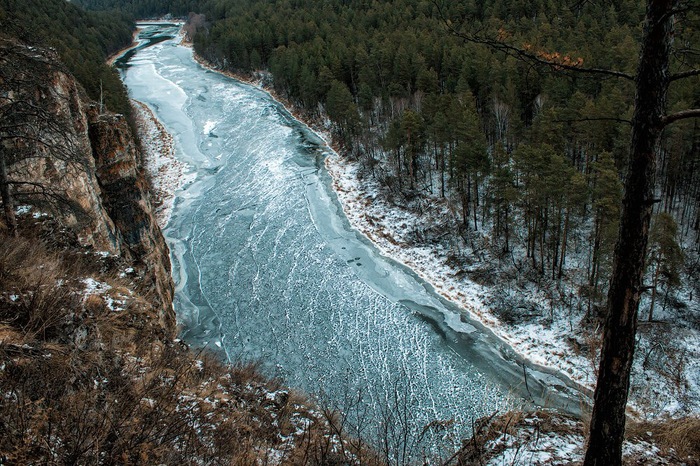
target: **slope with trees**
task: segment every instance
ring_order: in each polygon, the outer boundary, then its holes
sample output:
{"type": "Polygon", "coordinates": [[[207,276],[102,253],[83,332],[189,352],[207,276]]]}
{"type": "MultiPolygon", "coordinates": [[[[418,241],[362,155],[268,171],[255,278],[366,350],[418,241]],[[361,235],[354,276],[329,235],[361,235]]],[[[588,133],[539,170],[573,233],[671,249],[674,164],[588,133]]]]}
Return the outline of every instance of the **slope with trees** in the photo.
{"type": "Polygon", "coordinates": [[[0,20],[3,25],[3,34],[16,37],[29,44],[52,47],[58,52],[62,62],[79,81],[93,100],[102,101],[113,111],[128,115],[130,111],[128,97],[117,73],[105,64],[106,57],[131,43],[133,27],[131,18],[127,15],[117,12],[87,12],[69,2],[30,0],[22,1],[0,0],[0,20]]]}

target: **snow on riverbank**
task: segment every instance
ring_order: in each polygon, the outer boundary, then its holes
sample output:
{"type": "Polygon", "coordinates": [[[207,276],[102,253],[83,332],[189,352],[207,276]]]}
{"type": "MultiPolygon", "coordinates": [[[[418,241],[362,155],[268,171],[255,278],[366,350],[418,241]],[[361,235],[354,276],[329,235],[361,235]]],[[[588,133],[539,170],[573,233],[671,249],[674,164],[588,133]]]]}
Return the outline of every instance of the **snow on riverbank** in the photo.
{"type": "MultiPolygon", "coordinates": [[[[407,240],[408,236],[430,224],[435,212],[429,212],[422,217],[387,202],[380,194],[380,188],[375,181],[367,179],[359,180],[357,175],[358,165],[334,153],[326,159],[326,166],[333,179],[333,186],[351,224],[366,236],[386,255],[405,264],[433,286],[438,293],[458,305],[473,318],[481,322],[524,357],[538,364],[563,371],[573,380],[592,389],[594,381],[592,366],[583,355],[575,355],[562,343],[565,335],[571,335],[571,330],[565,325],[556,326],[556,321],[549,330],[532,324],[506,328],[484,303],[489,293],[488,288],[463,277],[460,271],[447,264],[449,251],[439,245],[428,247],[407,240]]],[[[435,210],[448,210],[449,206],[436,200],[435,210]]]]}
{"type": "MultiPolygon", "coordinates": [[[[596,347],[589,336],[582,335],[577,312],[561,304],[554,304],[542,289],[530,283],[510,290],[514,302],[537,303],[538,312],[546,312],[546,317],[510,324],[501,321],[489,302],[494,302],[493,289],[475,282],[458,266],[450,264],[450,250],[439,244],[426,244],[415,240],[416,234],[439,219],[451,215],[448,202],[437,197],[427,199],[420,214],[389,202],[377,182],[369,177],[358,177],[359,164],[334,153],[326,159],[326,166],[333,179],[333,186],[352,226],[360,231],[386,255],[405,264],[433,286],[436,291],[459,306],[490,329],[522,356],[535,363],[564,372],[573,380],[593,390],[597,375],[597,355],[589,348],[576,348],[580,346],[596,347]]],[[[673,331],[665,323],[651,324],[641,322],[630,396],[632,412],[643,418],[696,415],[700,412],[700,334],[691,328],[674,327],[673,331]],[[652,367],[662,363],[668,367],[652,367]],[[656,362],[650,364],[649,355],[656,362]]]]}
{"type": "Polygon", "coordinates": [[[176,191],[193,178],[193,174],[186,174],[187,165],[175,158],[173,142],[172,137],[157,119],[149,107],[138,101],[132,100],[132,105],[144,153],[144,160],[145,166],[151,178],[156,218],[160,227],[164,228],[170,218],[176,191]]]}

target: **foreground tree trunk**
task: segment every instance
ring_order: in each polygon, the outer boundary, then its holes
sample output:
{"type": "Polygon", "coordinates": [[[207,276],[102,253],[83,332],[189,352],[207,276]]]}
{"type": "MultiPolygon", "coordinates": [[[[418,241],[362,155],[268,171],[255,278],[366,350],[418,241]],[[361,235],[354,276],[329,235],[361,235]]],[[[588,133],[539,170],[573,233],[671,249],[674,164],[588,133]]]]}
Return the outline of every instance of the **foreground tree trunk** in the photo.
{"type": "Polygon", "coordinates": [[[629,166],[626,179],[619,236],[615,251],[613,267],[608,296],[607,309],[598,379],[595,392],[590,432],[584,466],[613,466],[621,464],[625,424],[625,414],[635,343],[637,319],[650,221],[654,202],[656,150],[665,122],[664,116],[667,90],[670,82],[668,70],[673,34],[674,10],[679,0],[648,0],[641,55],[636,78],[636,92],[629,166]]]}

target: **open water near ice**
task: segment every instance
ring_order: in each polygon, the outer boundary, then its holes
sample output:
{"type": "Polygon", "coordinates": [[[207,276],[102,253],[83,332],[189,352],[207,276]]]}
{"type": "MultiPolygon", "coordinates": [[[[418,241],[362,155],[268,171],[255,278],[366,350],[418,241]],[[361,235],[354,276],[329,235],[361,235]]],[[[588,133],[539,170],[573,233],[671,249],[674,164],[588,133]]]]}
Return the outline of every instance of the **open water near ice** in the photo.
{"type": "Polygon", "coordinates": [[[178,192],[172,216],[165,233],[171,249],[176,290],[176,310],[185,330],[184,337],[195,343],[217,345],[232,359],[259,360],[265,373],[283,378],[287,385],[318,395],[362,422],[370,435],[389,419],[388,411],[408,413],[402,419],[392,418],[391,423],[418,436],[432,420],[455,420],[446,431],[427,430],[432,440],[456,441],[468,432],[473,419],[513,405],[536,403],[574,412],[579,408],[577,395],[562,379],[520,360],[510,349],[478,324],[460,316],[460,310],[441,298],[411,271],[378,253],[370,243],[350,227],[332,191],[323,160],[329,150],[321,139],[292,117],[264,91],[204,69],[193,60],[191,50],[163,37],[177,33],[175,25],[147,26],[142,33],[143,45],[118,62],[132,97],[148,104],[174,137],[177,157],[188,163],[197,178],[178,192]]]}

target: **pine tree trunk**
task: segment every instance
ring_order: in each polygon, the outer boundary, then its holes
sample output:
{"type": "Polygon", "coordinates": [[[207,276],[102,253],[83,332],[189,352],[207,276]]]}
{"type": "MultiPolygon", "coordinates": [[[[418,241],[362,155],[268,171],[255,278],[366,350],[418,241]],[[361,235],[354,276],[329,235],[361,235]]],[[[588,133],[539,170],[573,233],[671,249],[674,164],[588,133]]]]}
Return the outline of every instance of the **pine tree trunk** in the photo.
{"type": "Polygon", "coordinates": [[[567,242],[569,229],[570,215],[570,209],[566,209],[564,228],[563,232],[561,248],[560,259],[558,267],[558,274],[557,276],[558,280],[561,280],[563,273],[563,267],[565,263],[566,254],[567,248],[567,242]]]}
{"type": "Polygon", "coordinates": [[[475,175],[474,186],[473,211],[474,229],[476,232],[478,229],[477,220],[479,199],[478,184],[478,179],[475,175]]]}
{"type": "Polygon", "coordinates": [[[653,206],[657,144],[662,131],[666,97],[669,83],[668,68],[674,21],[673,11],[679,0],[648,0],[642,48],[636,81],[635,109],[632,124],[632,141],[618,241],[616,246],[609,291],[598,380],[595,392],[590,432],[584,466],[621,466],[625,423],[625,414],[635,343],[638,310],[650,220],[653,206]]]}
{"type": "Polygon", "coordinates": [[[441,178],[441,197],[445,199],[445,177],[446,167],[445,154],[443,149],[441,147],[441,160],[440,164],[441,178]]]}
{"type": "Polygon", "coordinates": [[[648,322],[652,322],[653,318],[653,314],[655,303],[657,293],[658,279],[660,274],[661,266],[657,261],[654,277],[651,300],[648,316],[648,322]]]}
{"type": "Polygon", "coordinates": [[[595,220],[593,248],[592,252],[591,267],[589,278],[589,285],[591,289],[597,288],[597,273],[599,261],[601,237],[602,233],[601,218],[601,213],[597,211],[595,220]]]}
{"type": "Polygon", "coordinates": [[[14,204],[12,196],[10,192],[10,186],[8,178],[6,162],[4,154],[0,153],[0,195],[3,203],[4,215],[7,226],[12,236],[17,236],[17,224],[14,209],[14,204]]]}

